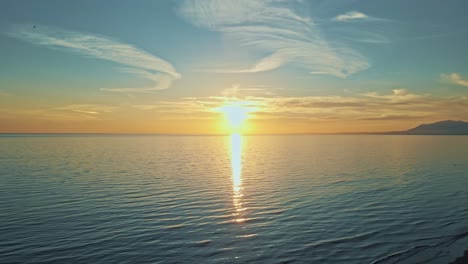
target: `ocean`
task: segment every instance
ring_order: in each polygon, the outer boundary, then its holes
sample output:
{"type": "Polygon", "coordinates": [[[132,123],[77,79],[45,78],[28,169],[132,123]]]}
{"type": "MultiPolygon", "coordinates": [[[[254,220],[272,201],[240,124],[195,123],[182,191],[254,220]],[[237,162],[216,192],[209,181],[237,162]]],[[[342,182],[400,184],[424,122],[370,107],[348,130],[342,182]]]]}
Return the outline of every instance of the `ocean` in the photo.
{"type": "Polygon", "coordinates": [[[5,134],[0,137],[0,263],[347,263],[448,263],[468,249],[468,136],[312,135],[254,136],[70,135],[26,135],[5,134]]]}

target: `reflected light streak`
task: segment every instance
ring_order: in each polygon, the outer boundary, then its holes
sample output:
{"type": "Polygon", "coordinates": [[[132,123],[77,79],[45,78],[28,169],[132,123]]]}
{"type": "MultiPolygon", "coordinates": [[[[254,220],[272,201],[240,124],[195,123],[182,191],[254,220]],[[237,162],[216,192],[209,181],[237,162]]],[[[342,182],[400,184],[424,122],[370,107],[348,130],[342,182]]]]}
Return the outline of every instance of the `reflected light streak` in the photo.
{"type": "Polygon", "coordinates": [[[232,174],[233,196],[233,202],[235,210],[234,214],[234,222],[241,223],[245,221],[244,215],[245,208],[243,208],[242,180],[242,135],[235,133],[230,136],[231,144],[231,160],[232,174]]]}

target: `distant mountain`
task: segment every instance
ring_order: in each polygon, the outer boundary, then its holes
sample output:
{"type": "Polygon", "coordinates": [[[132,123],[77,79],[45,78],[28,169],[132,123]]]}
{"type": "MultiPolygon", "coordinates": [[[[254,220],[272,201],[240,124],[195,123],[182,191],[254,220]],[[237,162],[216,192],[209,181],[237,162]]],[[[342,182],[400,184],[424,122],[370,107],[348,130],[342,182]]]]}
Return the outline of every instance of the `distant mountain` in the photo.
{"type": "Polygon", "coordinates": [[[468,122],[462,121],[445,120],[429,124],[423,124],[411,129],[403,131],[398,131],[376,132],[357,132],[337,133],[333,134],[358,135],[468,135],[468,122]]]}
{"type": "Polygon", "coordinates": [[[411,129],[405,131],[397,132],[391,132],[397,134],[420,135],[468,135],[468,122],[461,121],[445,120],[446,121],[441,121],[429,124],[423,124],[411,129]]]}

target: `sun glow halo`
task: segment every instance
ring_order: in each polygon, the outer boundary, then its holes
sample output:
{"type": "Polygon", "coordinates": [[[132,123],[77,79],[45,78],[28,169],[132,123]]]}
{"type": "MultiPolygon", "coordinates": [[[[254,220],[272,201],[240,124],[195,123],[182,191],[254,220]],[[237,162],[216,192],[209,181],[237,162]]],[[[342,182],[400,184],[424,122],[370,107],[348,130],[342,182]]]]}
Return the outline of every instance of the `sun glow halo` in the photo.
{"type": "Polygon", "coordinates": [[[249,117],[249,113],[253,111],[253,109],[247,106],[248,102],[230,102],[219,108],[219,112],[223,113],[226,120],[226,126],[230,133],[239,133],[245,130],[245,123],[249,117]]]}

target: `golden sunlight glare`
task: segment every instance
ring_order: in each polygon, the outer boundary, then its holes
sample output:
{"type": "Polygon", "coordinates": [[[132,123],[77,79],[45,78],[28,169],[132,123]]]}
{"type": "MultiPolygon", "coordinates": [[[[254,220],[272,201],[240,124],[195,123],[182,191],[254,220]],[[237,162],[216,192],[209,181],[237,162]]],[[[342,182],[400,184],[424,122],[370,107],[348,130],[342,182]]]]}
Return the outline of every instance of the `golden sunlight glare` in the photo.
{"type": "Polygon", "coordinates": [[[219,108],[219,112],[223,113],[226,120],[226,126],[230,133],[241,133],[245,128],[246,119],[247,120],[252,109],[246,106],[248,102],[231,102],[219,108]]]}
{"type": "Polygon", "coordinates": [[[245,219],[244,215],[246,208],[243,207],[242,179],[242,135],[234,133],[230,136],[231,154],[232,180],[233,190],[233,202],[235,210],[233,214],[235,222],[240,223],[244,223],[245,219]]]}

